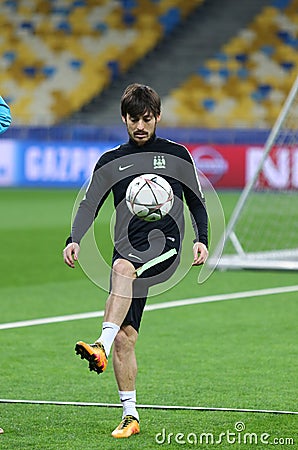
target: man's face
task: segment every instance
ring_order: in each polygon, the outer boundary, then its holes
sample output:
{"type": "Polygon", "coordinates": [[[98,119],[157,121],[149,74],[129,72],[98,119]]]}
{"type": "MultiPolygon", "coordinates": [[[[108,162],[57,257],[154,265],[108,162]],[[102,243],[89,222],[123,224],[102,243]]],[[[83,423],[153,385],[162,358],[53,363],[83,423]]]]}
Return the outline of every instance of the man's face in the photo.
{"type": "Polygon", "coordinates": [[[156,119],[152,113],[143,113],[145,114],[135,117],[133,117],[128,114],[124,117],[121,118],[126,125],[129,136],[135,141],[138,146],[142,146],[152,137],[155,132],[157,123],[160,119],[160,116],[156,117],[156,119]]]}

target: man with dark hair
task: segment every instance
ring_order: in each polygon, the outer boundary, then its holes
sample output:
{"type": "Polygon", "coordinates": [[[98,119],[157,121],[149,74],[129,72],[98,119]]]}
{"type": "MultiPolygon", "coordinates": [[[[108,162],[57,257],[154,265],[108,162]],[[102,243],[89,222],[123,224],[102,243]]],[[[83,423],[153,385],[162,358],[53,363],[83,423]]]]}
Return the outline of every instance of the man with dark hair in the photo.
{"type": "Polygon", "coordinates": [[[106,304],[101,334],[94,344],[88,344],[82,341],[77,342],[75,349],[77,354],[89,362],[89,369],[101,374],[106,368],[111,348],[113,344],[113,365],[123,409],[122,421],[111,435],[117,438],[127,437],[140,432],[139,417],[136,407],[136,388],[135,384],[137,371],[135,348],[142,316],[150,286],[166,281],[176,270],[179,262],[184,231],[183,198],[191,213],[195,236],[193,248],[193,265],[202,265],[208,257],[208,220],[203,196],[193,161],[187,149],[177,143],[156,137],[156,128],[161,116],[161,104],[160,97],[151,87],[135,83],[127,87],[121,99],[121,115],[129,136],[128,142],[104,153],[96,164],[93,175],[85,196],[80,204],[72,226],[71,236],[67,240],[63,253],[65,263],[70,267],[74,268],[80,249],[80,241],[92,224],[108,194],[112,190],[116,215],[110,292],[106,304]],[[125,197],[127,187],[134,178],[144,173],[157,173],[165,178],[171,185],[175,199],[171,213],[156,222],[146,222],[132,215],[126,206],[125,197]]]}
{"type": "Polygon", "coordinates": [[[155,118],[159,117],[161,113],[161,101],[159,96],[151,87],[143,85],[132,84],[128,86],[125,90],[121,99],[121,116],[125,119],[128,113],[133,117],[139,116],[149,111],[152,113],[155,118]],[[136,96],[136,91],[138,93],[136,96]]]}
{"type": "Polygon", "coordinates": [[[10,109],[9,107],[2,97],[0,95],[0,134],[6,131],[10,125],[11,123],[11,118],[10,109]]]}

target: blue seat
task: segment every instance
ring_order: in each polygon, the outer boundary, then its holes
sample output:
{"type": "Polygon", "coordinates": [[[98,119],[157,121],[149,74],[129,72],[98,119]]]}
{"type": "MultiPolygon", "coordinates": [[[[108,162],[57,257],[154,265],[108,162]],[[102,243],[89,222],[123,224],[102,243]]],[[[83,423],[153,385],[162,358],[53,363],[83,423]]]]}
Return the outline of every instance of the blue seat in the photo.
{"type": "Polygon", "coordinates": [[[295,66],[294,62],[290,61],[282,61],[280,64],[284,70],[285,69],[287,71],[291,71],[295,66]]]}
{"type": "Polygon", "coordinates": [[[219,74],[221,78],[228,79],[231,73],[229,69],[225,67],[223,67],[218,70],[218,74],[219,74]]]}
{"type": "Polygon", "coordinates": [[[260,84],[258,87],[259,90],[264,97],[268,97],[267,96],[270,92],[272,88],[273,87],[269,84],[260,84]]]}
{"type": "Polygon", "coordinates": [[[56,27],[57,30],[65,32],[67,34],[71,34],[72,30],[71,24],[70,23],[66,21],[61,21],[63,22],[58,23],[56,27]]]}
{"type": "Polygon", "coordinates": [[[215,54],[214,59],[216,59],[222,62],[226,62],[228,59],[228,55],[223,52],[219,52],[215,54]]]}
{"type": "Polygon", "coordinates": [[[107,31],[109,27],[108,26],[105,22],[99,22],[97,23],[93,26],[93,29],[102,33],[103,33],[107,31]]]}
{"type": "Polygon", "coordinates": [[[120,0],[121,5],[123,9],[132,9],[136,7],[137,7],[137,1],[135,0],[120,0]]]}
{"type": "Polygon", "coordinates": [[[202,102],[203,107],[208,111],[212,111],[214,108],[216,104],[216,101],[212,98],[205,98],[202,102]]]}
{"type": "Polygon", "coordinates": [[[74,0],[72,4],[72,5],[74,8],[78,7],[82,7],[86,6],[87,3],[86,0],[74,0]]]}
{"type": "Polygon", "coordinates": [[[33,78],[37,75],[38,71],[37,67],[35,66],[24,66],[23,69],[24,74],[28,77],[33,78]]]}
{"type": "Polygon", "coordinates": [[[35,28],[33,23],[29,21],[22,21],[20,24],[20,28],[24,30],[31,31],[29,32],[34,32],[34,28],[35,28]]]}
{"type": "Polygon", "coordinates": [[[111,80],[114,81],[118,79],[120,75],[120,73],[119,62],[115,60],[110,60],[112,61],[108,61],[107,66],[109,68],[111,76],[111,80]]]}
{"type": "Polygon", "coordinates": [[[56,72],[57,68],[54,66],[44,66],[41,70],[42,73],[48,78],[52,77],[56,72]]]}
{"type": "Polygon", "coordinates": [[[8,50],[10,51],[5,51],[2,56],[3,56],[3,58],[12,63],[15,61],[16,57],[16,52],[12,50],[8,50]]]}
{"type": "Polygon", "coordinates": [[[131,26],[136,22],[136,18],[134,14],[132,12],[125,10],[124,10],[122,18],[124,24],[130,27],[131,26]]]}
{"type": "Polygon", "coordinates": [[[272,5],[274,7],[280,9],[284,9],[288,7],[291,2],[291,0],[273,0],[272,5]]]}
{"type": "Polygon", "coordinates": [[[280,30],[276,32],[277,35],[283,42],[287,44],[288,42],[291,38],[291,36],[289,32],[284,30],[280,30]]]}
{"type": "Polygon", "coordinates": [[[211,70],[208,68],[204,66],[200,66],[202,67],[199,67],[197,71],[198,75],[205,79],[209,77],[211,74],[211,70]]]}
{"type": "Polygon", "coordinates": [[[18,5],[17,6],[17,1],[15,0],[5,0],[4,2],[4,6],[14,9],[16,9],[18,5]]]}
{"type": "Polygon", "coordinates": [[[72,10],[73,9],[69,6],[63,5],[56,5],[58,6],[54,6],[51,11],[52,14],[58,14],[62,16],[68,16],[72,10]]]}
{"type": "Polygon", "coordinates": [[[243,64],[247,62],[248,56],[246,53],[237,53],[235,56],[236,61],[237,61],[243,64]]]}
{"type": "Polygon", "coordinates": [[[237,76],[241,79],[247,79],[249,75],[249,70],[244,67],[242,67],[237,70],[237,76]]]}
{"type": "Polygon", "coordinates": [[[71,59],[69,63],[71,67],[75,70],[80,70],[83,64],[83,61],[79,59],[71,59]]]}
{"type": "Polygon", "coordinates": [[[159,21],[163,28],[165,36],[171,33],[176,26],[180,21],[180,10],[177,8],[170,8],[167,12],[167,13],[159,17],[159,21]]]}
{"type": "Polygon", "coordinates": [[[254,101],[259,102],[261,102],[267,98],[272,89],[272,86],[269,84],[260,84],[256,90],[252,92],[251,97],[254,101]]]}
{"type": "Polygon", "coordinates": [[[275,49],[273,45],[264,45],[260,47],[261,52],[262,52],[268,56],[270,57],[271,56],[275,53],[275,49]]]}

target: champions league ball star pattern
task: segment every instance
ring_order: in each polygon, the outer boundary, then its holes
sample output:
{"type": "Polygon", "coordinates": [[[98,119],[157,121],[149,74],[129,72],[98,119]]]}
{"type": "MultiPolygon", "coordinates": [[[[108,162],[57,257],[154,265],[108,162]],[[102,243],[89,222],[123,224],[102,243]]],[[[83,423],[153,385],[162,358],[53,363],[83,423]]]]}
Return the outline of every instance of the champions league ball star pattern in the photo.
{"type": "Polygon", "coordinates": [[[129,185],[126,192],[126,203],[131,213],[143,220],[151,222],[157,221],[163,218],[172,209],[174,198],[172,189],[169,183],[161,176],[153,174],[145,174],[135,178],[129,185]]]}

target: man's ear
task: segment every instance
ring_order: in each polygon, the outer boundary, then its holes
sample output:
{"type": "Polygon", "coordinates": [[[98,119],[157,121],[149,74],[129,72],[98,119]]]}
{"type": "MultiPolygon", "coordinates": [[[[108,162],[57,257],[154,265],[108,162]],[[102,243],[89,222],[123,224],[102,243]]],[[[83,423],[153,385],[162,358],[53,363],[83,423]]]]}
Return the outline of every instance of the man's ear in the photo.
{"type": "Polygon", "coordinates": [[[123,123],[127,124],[126,123],[126,117],[122,116],[121,115],[123,123]]]}
{"type": "Polygon", "coordinates": [[[161,114],[156,117],[156,121],[159,122],[161,119],[161,114]]]}

